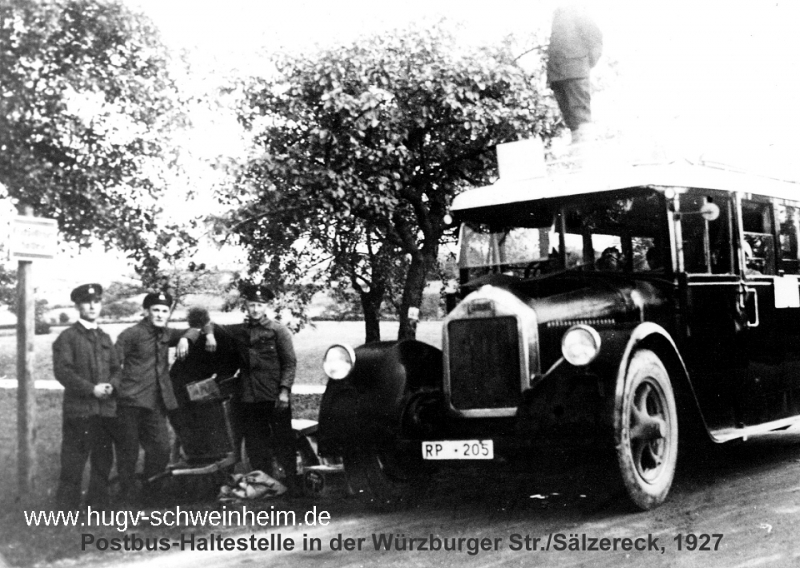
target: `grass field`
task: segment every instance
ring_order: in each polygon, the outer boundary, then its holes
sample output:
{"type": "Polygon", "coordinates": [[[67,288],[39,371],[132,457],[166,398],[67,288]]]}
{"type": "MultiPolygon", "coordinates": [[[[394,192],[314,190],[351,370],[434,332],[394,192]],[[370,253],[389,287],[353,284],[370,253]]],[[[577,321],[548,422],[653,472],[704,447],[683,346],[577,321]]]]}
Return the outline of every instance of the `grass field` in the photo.
{"type": "MultiPolygon", "coordinates": [[[[324,384],[325,378],[321,370],[321,361],[327,347],[336,342],[348,343],[354,346],[362,344],[364,339],[364,322],[334,322],[324,321],[313,323],[294,336],[294,344],[298,362],[296,383],[301,384],[324,384]]],[[[51,344],[64,328],[55,326],[50,334],[35,336],[35,379],[53,379],[51,344]]],[[[0,378],[16,378],[16,335],[9,331],[0,336],[0,378]]],[[[416,338],[437,347],[441,347],[441,322],[420,322],[416,338]]],[[[381,322],[381,339],[388,340],[397,339],[398,322],[381,322]]],[[[101,327],[115,340],[120,332],[132,324],[105,324],[101,327]]],[[[215,321],[223,320],[238,321],[242,318],[236,314],[224,314],[214,317],[215,321]]]]}
{"type": "MultiPolygon", "coordinates": [[[[51,528],[30,528],[25,525],[21,509],[42,509],[51,502],[58,480],[61,433],[61,391],[37,391],[36,420],[37,491],[29,502],[23,504],[18,497],[16,472],[17,464],[16,389],[0,389],[0,555],[13,565],[27,565],[78,556],[79,529],[51,528]]],[[[294,341],[298,361],[297,384],[324,384],[325,378],[321,371],[321,361],[326,348],[333,343],[342,342],[357,345],[363,343],[364,327],[362,322],[316,322],[314,326],[305,329],[296,335],[294,341]]],[[[51,344],[63,328],[54,328],[53,333],[35,337],[35,379],[52,379],[51,344]]],[[[0,378],[16,378],[16,339],[14,334],[0,335],[0,378]]],[[[296,396],[293,404],[295,417],[316,419],[320,395],[296,396]]],[[[441,322],[421,322],[416,338],[439,347],[441,322]]],[[[396,339],[397,322],[386,322],[381,325],[382,339],[396,339]]],[[[103,325],[113,339],[130,324],[103,325]]]]}

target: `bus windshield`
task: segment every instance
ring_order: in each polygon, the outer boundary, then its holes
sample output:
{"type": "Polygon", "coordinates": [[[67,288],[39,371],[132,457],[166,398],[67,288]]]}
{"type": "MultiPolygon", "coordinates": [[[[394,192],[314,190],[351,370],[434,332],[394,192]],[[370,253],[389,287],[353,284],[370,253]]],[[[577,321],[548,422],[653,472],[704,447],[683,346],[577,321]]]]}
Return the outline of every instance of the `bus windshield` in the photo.
{"type": "Polygon", "coordinates": [[[663,195],[655,190],[641,189],[572,196],[559,199],[518,205],[512,210],[484,211],[481,219],[468,220],[462,224],[460,233],[459,266],[471,278],[494,272],[529,278],[570,269],[598,271],[615,271],[650,272],[661,271],[669,263],[666,233],[666,207],[663,195]]]}

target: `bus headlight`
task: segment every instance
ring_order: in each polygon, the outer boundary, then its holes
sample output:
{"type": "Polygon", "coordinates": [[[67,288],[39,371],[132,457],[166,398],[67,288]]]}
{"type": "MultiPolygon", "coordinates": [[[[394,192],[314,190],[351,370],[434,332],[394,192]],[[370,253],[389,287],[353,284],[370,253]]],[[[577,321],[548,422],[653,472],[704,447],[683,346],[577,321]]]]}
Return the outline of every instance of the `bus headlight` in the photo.
{"type": "Polygon", "coordinates": [[[329,347],[324,356],[323,361],[323,369],[326,375],[331,379],[337,380],[345,378],[349,374],[353,367],[356,359],[354,351],[350,346],[339,344],[329,347]]]}
{"type": "Polygon", "coordinates": [[[569,363],[575,366],[585,366],[592,362],[600,352],[601,342],[600,336],[594,328],[586,325],[575,325],[568,330],[564,335],[562,339],[562,354],[569,363]]]}

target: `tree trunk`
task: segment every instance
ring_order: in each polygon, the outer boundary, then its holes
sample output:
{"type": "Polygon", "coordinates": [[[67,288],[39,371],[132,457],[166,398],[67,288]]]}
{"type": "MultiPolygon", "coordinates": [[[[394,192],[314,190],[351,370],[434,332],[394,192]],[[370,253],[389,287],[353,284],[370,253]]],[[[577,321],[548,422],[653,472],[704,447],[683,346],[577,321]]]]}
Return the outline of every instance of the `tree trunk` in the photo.
{"type": "Polygon", "coordinates": [[[380,327],[380,309],[384,297],[385,289],[385,285],[373,285],[369,292],[365,292],[360,293],[360,299],[364,315],[365,327],[365,343],[377,342],[381,340],[380,327]]]}
{"type": "Polygon", "coordinates": [[[415,339],[417,321],[409,318],[409,308],[414,307],[420,309],[423,293],[426,282],[426,275],[436,258],[436,248],[432,251],[423,252],[413,256],[408,270],[403,293],[399,317],[399,323],[398,340],[415,339]]]}

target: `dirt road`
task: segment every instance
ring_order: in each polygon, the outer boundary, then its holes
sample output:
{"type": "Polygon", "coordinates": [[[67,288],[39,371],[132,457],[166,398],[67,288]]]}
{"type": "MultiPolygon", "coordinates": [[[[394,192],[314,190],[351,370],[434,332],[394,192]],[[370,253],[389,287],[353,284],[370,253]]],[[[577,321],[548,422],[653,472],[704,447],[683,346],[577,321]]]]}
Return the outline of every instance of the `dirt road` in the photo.
{"type": "MultiPolygon", "coordinates": [[[[99,564],[194,568],[198,565],[338,568],[366,566],[533,566],[566,567],[666,566],[739,567],[800,565],[800,430],[772,434],[736,447],[711,448],[686,457],[668,502],[652,512],[631,512],[620,499],[576,484],[572,475],[547,476],[536,481],[503,470],[481,474],[474,471],[437,473],[429,489],[409,511],[379,515],[344,497],[340,488],[332,487],[327,495],[306,507],[328,510],[332,518],[328,526],[299,526],[256,532],[257,537],[277,536],[294,541],[295,550],[277,552],[191,551],[107,556],[95,553],[90,558],[99,564]],[[408,549],[408,538],[415,538],[414,547],[449,548],[460,546],[461,550],[375,550],[390,537],[408,549]],[[304,537],[319,539],[321,550],[302,550],[304,537]],[[623,550],[628,545],[646,550],[623,550]],[[598,550],[570,550],[575,546],[598,550]],[[542,550],[550,538],[550,551],[542,550]]],[[[207,537],[211,531],[196,529],[197,538],[207,537]]],[[[248,536],[253,532],[243,528],[240,535],[229,533],[225,536],[248,536]]]]}

